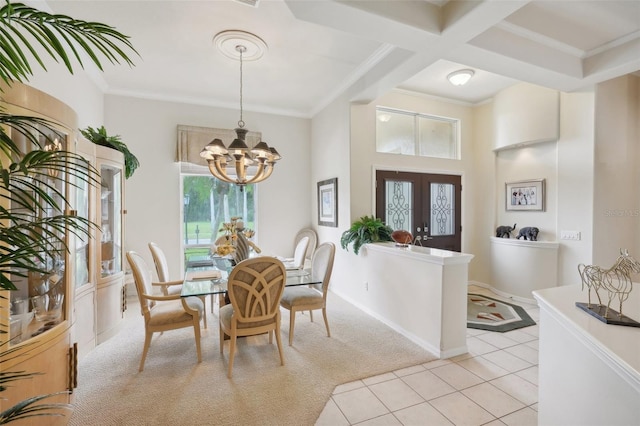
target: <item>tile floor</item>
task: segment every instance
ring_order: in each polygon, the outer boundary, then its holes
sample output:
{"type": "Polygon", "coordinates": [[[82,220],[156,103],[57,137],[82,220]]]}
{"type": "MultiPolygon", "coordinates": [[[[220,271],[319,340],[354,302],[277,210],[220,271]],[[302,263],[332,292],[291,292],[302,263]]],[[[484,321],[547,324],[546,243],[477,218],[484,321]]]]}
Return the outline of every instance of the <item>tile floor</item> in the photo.
{"type": "MultiPolygon", "coordinates": [[[[468,354],[444,360],[438,360],[341,385],[336,388],[317,421],[315,426],[368,425],[514,425],[520,426],[537,425],[538,375],[538,324],[504,333],[467,329],[468,354]]],[[[518,302],[537,323],[540,311],[537,306],[518,302]]],[[[469,291],[501,299],[500,297],[483,288],[470,286],[469,291]]]]}

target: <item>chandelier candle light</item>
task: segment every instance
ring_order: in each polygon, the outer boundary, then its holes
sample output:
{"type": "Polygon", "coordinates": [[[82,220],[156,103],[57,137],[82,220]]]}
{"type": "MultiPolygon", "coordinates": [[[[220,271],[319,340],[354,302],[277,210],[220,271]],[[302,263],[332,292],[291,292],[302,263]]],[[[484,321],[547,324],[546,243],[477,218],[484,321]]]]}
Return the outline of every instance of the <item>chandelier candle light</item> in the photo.
{"type": "Polygon", "coordinates": [[[247,32],[231,30],[221,32],[214,37],[214,41],[219,49],[227,56],[240,59],[240,119],[235,130],[237,136],[227,148],[221,140],[216,138],[204,147],[199,155],[207,160],[209,169],[212,175],[222,181],[238,185],[242,189],[246,185],[263,181],[270,177],[276,162],[282,158],[275,148],[268,146],[266,142],[261,141],[252,148],[248,147],[245,140],[248,129],[244,129],[245,123],[243,119],[243,73],[243,57],[247,52],[247,44],[253,48],[251,59],[259,59],[262,55],[267,45],[259,37],[247,32]],[[233,51],[228,48],[233,45],[233,51]]]}

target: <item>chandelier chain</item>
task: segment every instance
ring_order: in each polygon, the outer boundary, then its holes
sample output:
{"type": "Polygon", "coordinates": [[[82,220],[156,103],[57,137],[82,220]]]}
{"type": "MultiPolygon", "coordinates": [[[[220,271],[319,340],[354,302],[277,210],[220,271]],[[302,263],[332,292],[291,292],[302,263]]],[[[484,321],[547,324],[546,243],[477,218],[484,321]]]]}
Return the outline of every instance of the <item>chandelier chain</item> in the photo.
{"type": "Polygon", "coordinates": [[[240,68],[240,119],[238,122],[239,128],[243,128],[245,124],[243,120],[243,52],[246,51],[246,47],[242,45],[238,45],[235,49],[239,52],[240,68]]]}

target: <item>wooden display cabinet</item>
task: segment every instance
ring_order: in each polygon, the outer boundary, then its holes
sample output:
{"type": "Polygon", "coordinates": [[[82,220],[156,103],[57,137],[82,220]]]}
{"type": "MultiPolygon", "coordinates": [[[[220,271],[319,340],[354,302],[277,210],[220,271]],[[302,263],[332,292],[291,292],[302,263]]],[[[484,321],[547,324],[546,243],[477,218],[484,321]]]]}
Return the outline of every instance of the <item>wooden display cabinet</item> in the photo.
{"type": "MultiPolygon", "coordinates": [[[[12,274],[11,279],[18,289],[14,291],[0,291],[0,324],[10,324],[12,307],[14,311],[14,321],[20,305],[29,311],[42,302],[49,310],[40,310],[23,327],[5,328],[6,334],[0,334],[1,356],[0,368],[3,373],[13,372],[40,373],[23,380],[12,381],[11,386],[0,395],[0,409],[6,409],[29,397],[59,392],[64,392],[45,402],[71,402],[76,383],[77,349],[72,339],[73,310],[74,302],[72,284],[75,278],[75,245],[68,244],[69,249],[57,258],[46,259],[47,275],[30,273],[23,277],[12,274]],[[59,308],[54,309],[54,300],[59,302],[59,308]]],[[[15,82],[11,87],[3,87],[2,109],[11,114],[44,118],[55,122],[55,132],[48,134],[49,140],[42,140],[53,149],[73,150],[76,135],[77,121],[74,111],[66,105],[45,93],[15,82]]],[[[60,194],[50,193],[60,202],[64,201],[58,195],[71,202],[69,181],[53,172],[48,176],[33,177],[32,185],[46,180],[55,185],[60,194]]],[[[20,423],[26,425],[66,424],[69,417],[45,416],[20,423]]],[[[23,136],[6,129],[11,138],[26,149],[27,143],[23,136]]],[[[59,214],[46,209],[38,213],[43,217],[59,214]]],[[[65,241],[71,241],[68,234],[65,241]]],[[[69,209],[66,214],[73,214],[69,209]]]]}

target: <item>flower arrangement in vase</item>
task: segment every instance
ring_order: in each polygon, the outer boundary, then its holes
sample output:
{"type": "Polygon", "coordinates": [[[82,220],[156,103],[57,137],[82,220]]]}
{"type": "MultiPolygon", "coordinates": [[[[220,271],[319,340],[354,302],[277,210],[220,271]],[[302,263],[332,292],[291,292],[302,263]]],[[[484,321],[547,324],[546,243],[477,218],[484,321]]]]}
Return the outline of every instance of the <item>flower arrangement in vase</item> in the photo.
{"type": "Polygon", "coordinates": [[[252,248],[257,254],[262,251],[252,242],[248,240],[256,234],[253,230],[245,228],[241,217],[232,217],[229,222],[223,223],[219,231],[225,233],[217,239],[214,245],[214,253],[222,257],[231,256],[237,263],[249,257],[249,252],[252,248]]]}

